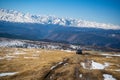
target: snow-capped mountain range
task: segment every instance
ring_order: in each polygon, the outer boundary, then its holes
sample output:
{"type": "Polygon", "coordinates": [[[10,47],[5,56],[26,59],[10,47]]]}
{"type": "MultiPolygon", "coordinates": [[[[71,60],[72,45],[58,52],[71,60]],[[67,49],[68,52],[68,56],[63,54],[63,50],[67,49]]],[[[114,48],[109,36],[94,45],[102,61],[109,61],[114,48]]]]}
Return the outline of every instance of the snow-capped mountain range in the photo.
{"type": "Polygon", "coordinates": [[[25,14],[17,11],[4,9],[0,9],[0,20],[3,21],[15,22],[26,23],[32,23],[47,24],[55,24],[65,26],[80,27],[84,27],[95,28],[108,29],[112,29],[116,30],[120,29],[120,26],[118,25],[108,24],[102,23],[92,22],[84,20],[77,19],[65,18],[61,18],[53,16],[46,16],[36,15],[32,15],[28,13],[25,14]]]}

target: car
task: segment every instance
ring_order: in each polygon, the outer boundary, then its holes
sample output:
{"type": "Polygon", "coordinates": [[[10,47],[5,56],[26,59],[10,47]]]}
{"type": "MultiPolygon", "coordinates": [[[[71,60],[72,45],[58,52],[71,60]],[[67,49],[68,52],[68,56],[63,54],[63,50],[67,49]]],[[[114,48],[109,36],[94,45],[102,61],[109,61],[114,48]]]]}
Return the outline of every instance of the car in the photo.
{"type": "Polygon", "coordinates": [[[76,52],[76,54],[82,54],[82,50],[80,49],[79,48],[76,52]]]}

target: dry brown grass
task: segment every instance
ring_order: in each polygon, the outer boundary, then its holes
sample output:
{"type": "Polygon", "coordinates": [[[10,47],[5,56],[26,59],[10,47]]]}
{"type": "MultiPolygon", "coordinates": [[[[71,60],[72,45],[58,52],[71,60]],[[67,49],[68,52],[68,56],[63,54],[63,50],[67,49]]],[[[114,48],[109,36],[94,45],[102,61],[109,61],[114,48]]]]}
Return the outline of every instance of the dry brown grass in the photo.
{"type": "MultiPolygon", "coordinates": [[[[19,72],[19,73],[12,76],[10,76],[0,77],[0,80],[47,80],[44,78],[46,74],[50,71],[50,68],[54,65],[58,64],[58,62],[60,62],[64,60],[66,58],[70,60],[66,62],[68,63],[67,64],[62,66],[58,68],[53,71],[52,72],[50,76],[55,77],[51,80],[77,80],[76,78],[75,69],[78,68],[78,73],[83,75],[83,78],[80,79],[86,79],[84,78],[88,77],[92,80],[103,80],[103,74],[109,74],[113,75],[116,79],[120,80],[120,72],[118,71],[114,71],[120,69],[120,65],[119,60],[120,62],[120,57],[116,57],[106,58],[106,56],[100,55],[99,54],[104,52],[90,51],[84,51],[84,53],[88,53],[91,55],[78,55],[74,53],[76,52],[68,52],[57,50],[53,50],[37,49],[33,49],[15,48],[0,48],[0,57],[5,57],[4,59],[0,59],[0,73],[7,72],[19,72]],[[102,70],[92,70],[84,69],[80,64],[80,63],[85,61],[85,59],[93,60],[96,62],[98,62],[104,64],[105,62],[111,64],[106,69],[102,70]],[[15,56],[10,59],[4,56],[10,56],[15,56]],[[16,53],[20,53],[21,54],[16,54],[16,53]]],[[[115,54],[114,52],[110,53],[106,52],[103,53],[111,54],[115,54]]],[[[118,52],[117,54],[119,54],[118,52]]]]}
{"type": "MultiPolygon", "coordinates": [[[[29,80],[32,76],[32,78],[35,78],[33,77],[37,75],[32,75],[31,77],[31,74],[39,73],[39,76],[41,75],[40,73],[45,71],[44,70],[46,71],[46,69],[48,69],[55,63],[62,61],[64,58],[69,57],[73,55],[72,53],[66,54],[62,51],[54,50],[50,50],[34,49],[30,49],[14,48],[8,48],[4,49],[5,48],[1,49],[0,50],[1,57],[6,56],[6,54],[9,55],[15,56],[15,59],[14,56],[11,60],[7,60],[7,58],[2,60],[0,60],[0,73],[5,72],[18,72],[20,73],[15,76],[20,77],[20,75],[23,80],[25,76],[25,79],[25,80],[27,79],[26,77],[28,77],[29,80]],[[15,52],[25,53],[27,54],[14,54],[15,52]]],[[[11,78],[15,77],[16,80],[16,77],[14,76],[11,78]]],[[[9,77],[5,77],[8,78],[9,80],[9,77]]]]}

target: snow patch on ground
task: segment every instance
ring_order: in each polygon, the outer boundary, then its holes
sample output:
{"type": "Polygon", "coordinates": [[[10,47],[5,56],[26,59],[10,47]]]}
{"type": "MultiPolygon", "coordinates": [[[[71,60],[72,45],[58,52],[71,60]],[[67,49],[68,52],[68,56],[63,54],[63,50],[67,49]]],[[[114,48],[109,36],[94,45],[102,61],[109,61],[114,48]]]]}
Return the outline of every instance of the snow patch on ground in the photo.
{"type": "Polygon", "coordinates": [[[58,64],[60,65],[64,62],[60,62],[58,64]]]}
{"type": "Polygon", "coordinates": [[[59,62],[59,63],[55,65],[50,68],[52,70],[56,68],[58,66],[62,64],[63,64],[63,62],[59,62]]]}
{"type": "Polygon", "coordinates": [[[100,55],[112,57],[110,56],[116,56],[120,57],[120,54],[101,54],[100,55]]]}
{"type": "Polygon", "coordinates": [[[86,63],[81,62],[82,67],[85,69],[86,69],[85,64],[86,63]]]}
{"type": "Polygon", "coordinates": [[[118,56],[118,54],[115,54],[111,56],[115,56],[120,57],[120,53],[118,56]]]}
{"type": "Polygon", "coordinates": [[[15,51],[14,54],[18,55],[21,54],[27,54],[24,52],[15,51]]]}
{"type": "Polygon", "coordinates": [[[0,57],[0,60],[4,59],[4,57],[0,57]]]}
{"type": "Polygon", "coordinates": [[[36,59],[38,57],[23,57],[26,59],[36,59]]]}
{"type": "Polygon", "coordinates": [[[107,63],[102,64],[92,61],[92,65],[91,69],[106,69],[104,68],[109,66],[109,64],[107,63]]]}
{"type": "Polygon", "coordinates": [[[41,53],[41,51],[36,51],[36,53],[41,53]]]}
{"type": "Polygon", "coordinates": [[[114,70],[120,72],[120,69],[116,69],[118,70],[114,70]]]}
{"type": "Polygon", "coordinates": [[[0,60],[5,59],[10,60],[14,58],[15,58],[15,56],[7,55],[3,57],[0,57],[0,60]]]}
{"type": "Polygon", "coordinates": [[[70,50],[60,50],[62,51],[69,52],[73,52],[70,50]]]}
{"type": "Polygon", "coordinates": [[[82,74],[80,74],[79,77],[82,78],[82,74]]]}
{"type": "Polygon", "coordinates": [[[106,58],[113,58],[110,56],[106,56],[106,58]]]}
{"type": "Polygon", "coordinates": [[[8,59],[6,60],[10,60],[16,57],[14,56],[6,55],[4,58],[8,59]]]}
{"type": "Polygon", "coordinates": [[[114,78],[112,77],[114,76],[107,74],[103,74],[104,80],[117,80],[114,78]]]}
{"type": "Polygon", "coordinates": [[[52,66],[50,69],[52,70],[56,68],[58,66],[56,65],[52,66]]]}
{"type": "Polygon", "coordinates": [[[88,62],[90,63],[86,62],[88,63],[83,62],[85,63],[82,62],[81,64],[84,69],[104,69],[109,66],[109,63],[105,63],[103,64],[95,62],[93,60],[91,61],[88,62]]]}
{"type": "Polygon", "coordinates": [[[14,41],[1,41],[0,43],[0,47],[4,47],[15,46],[23,46],[24,42],[16,40],[12,40],[14,41]]]}
{"type": "Polygon", "coordinates": [[[17,74],[19,72],[8,72],[6,73],[0,73],[0,77],[7,76],[11,76],[17,74]]]}
{"type": "Polygon", "coordinates": [[[64,66],[68,65],[68,63],[65,63],[64,66]]]}

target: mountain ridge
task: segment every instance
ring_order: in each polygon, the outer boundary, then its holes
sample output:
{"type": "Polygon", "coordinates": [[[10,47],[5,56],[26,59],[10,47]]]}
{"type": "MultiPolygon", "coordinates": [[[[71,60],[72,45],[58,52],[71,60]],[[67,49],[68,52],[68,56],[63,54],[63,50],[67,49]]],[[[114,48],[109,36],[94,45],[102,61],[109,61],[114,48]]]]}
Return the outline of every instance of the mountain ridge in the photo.
{"type": "Polygon", "coordinates": [[[61,18],[53,16],[44,16],[36,15],[32,15],[28,13],[25,14],[17,11],[4,9],[0,9],[0,21],[5,21],[14,22],[27,23],[31,23],[46,24],[60,25],[64,26],[81,27],[85,28],[84,27],[90,28],[94,28],[107,29],[113,29],[115,30],[120,29],[120,26],[118,25],[108,24],[102,23],[92,22],[84,20],[77,19],[67,18],[61,18]]]}

